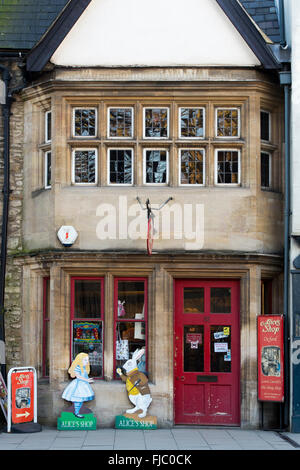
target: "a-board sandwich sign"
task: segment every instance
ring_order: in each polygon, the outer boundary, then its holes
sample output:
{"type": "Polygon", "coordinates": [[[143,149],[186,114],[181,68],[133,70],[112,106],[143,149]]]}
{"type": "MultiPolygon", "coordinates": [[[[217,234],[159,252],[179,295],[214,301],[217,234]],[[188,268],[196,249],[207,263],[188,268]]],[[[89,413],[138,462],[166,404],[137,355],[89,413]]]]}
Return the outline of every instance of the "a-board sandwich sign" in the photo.
{"type": "MultiPolygon", "coordinates": [[[[32,423],[37,424],[37,383],[36,370],[32,367],[20,367],[10,369],[7,380],[8,380],[8,402],[7,425],[7,432],[12,432],[16,426],[21,425],[18,428],[18,432],[28,432],[30,431],[22,431],[22,423],[32,423]]],[[[34,432],[41,430],[38,424],[35,428],[31,428],[30,432],[34,432]]]]}
{"type": "Polygon", "coordinates": [[[284,402],[284,320],[282,315],[263,315],[258,317],[257,329],[258,333],[258,401],[284,402]]]}

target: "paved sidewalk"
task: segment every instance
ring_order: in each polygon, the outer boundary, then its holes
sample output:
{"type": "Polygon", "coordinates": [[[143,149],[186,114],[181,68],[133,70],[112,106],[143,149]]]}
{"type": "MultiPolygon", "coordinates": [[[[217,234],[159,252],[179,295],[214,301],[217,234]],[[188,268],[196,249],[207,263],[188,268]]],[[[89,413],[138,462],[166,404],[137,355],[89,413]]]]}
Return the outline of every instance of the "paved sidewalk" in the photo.
{"type": "Polygon", "coordinates": [[[94,431],[59,431],[55,428],[43,427],[41,432],[29,434],[8,433],[4,432],[0,433],[0,450],[38,450],[137,450],[167,450],[247,450],[300,450],[300,434],[280,433],[271,431],[251,430],[243,430],[234,428],[218,429],[176,427],[171,429],[143,430],[132,430],[98,429],[94,431]]]}

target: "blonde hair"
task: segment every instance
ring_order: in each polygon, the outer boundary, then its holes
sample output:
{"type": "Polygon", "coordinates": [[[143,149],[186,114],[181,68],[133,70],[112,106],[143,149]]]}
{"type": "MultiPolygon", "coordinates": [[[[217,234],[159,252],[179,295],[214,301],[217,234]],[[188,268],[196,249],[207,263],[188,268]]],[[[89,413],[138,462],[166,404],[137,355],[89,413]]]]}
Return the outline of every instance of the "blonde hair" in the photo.
{"type": "MultiPolygon", "coordinates": [[[[75,369],[77,365],[79,365],[81,369],[82,374],[84,373],[83,366],[83,360],[86,356],[87,358],[89,357],[87,353],[79,353],[75,358],[72,363],[68,371],[72,378],[75,378],[75,369]]],[[[86,369],[88,376],[90,372],[90,366],[89,361],[88,364],[86,365],[86,369]]]]}

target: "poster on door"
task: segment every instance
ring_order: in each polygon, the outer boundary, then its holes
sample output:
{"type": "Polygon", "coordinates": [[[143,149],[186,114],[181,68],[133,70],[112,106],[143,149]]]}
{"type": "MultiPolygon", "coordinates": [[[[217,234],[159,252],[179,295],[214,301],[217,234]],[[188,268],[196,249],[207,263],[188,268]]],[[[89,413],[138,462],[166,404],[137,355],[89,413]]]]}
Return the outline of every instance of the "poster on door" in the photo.
{"type": "Polygon", "coordinates": [[[283,316],[270,315],[270,316],[263,315],[258,317],[257,329],[258,333],[258,401],[284,402],[284,373],[283,350],[283,316]]]}

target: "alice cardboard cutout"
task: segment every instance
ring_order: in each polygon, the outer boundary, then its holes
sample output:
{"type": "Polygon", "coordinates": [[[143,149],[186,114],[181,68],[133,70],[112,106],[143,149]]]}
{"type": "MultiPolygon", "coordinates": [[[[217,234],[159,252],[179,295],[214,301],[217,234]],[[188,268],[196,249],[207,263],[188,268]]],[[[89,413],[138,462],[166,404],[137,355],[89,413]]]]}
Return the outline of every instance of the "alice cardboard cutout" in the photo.
{"type": "Polygon", "coordinates": [[[138,369],[137,361],[143,356],[145,352],[144,349],[139,350],[137,349],[133,354],[132,359],[129,360],[122,366],[126,373],[126,375],[124,375],[119,367],[117,371],[123,382],[125,382],[129,400],[135,405],[133,409],[126,410],[126,413],[132,414],[140,410],[143,412],[137,415],[140,418],[144,418],[147,414],[147,410],[150,405],[152,401],[148,384],[148,379],[145,374],[138,369]]]}
{"type": "Polygon", "coordinates": [[[70,367],[68,372],[73,379],[70,383],[65,389],[62,395],[62,398],[68,401],[73,402],[74,406],[74,415],[78,418],[84,418],[84,416],[79,413],[83,402],[89,401],[94,399],[94,393],[92,388],[89,384],[93,382],[93,379],[89,378],[90,368],[89,359],[88,354],[84,353],[79,353],[75,358],[70,367]]]}

